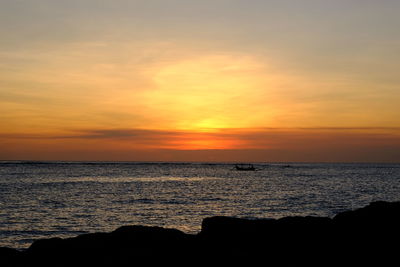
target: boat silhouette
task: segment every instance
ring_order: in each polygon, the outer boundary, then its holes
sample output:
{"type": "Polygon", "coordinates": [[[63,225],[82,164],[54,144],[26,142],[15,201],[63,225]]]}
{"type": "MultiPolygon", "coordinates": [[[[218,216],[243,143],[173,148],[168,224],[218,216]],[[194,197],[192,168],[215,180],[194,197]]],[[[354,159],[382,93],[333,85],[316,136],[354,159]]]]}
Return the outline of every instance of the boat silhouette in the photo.
{"type": "Polygon", "coordinates": [[[236,170],[241,171],[254,171],[256,170],[253,164],[236,164],[235,167],[236,170]]]}

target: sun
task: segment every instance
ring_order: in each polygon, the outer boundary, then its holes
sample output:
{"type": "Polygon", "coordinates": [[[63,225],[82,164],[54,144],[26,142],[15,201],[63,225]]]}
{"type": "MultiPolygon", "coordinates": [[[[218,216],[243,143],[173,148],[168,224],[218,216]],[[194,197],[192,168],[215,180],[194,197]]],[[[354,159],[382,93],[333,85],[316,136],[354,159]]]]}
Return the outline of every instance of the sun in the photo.
{"type": "Polygon", "coordinates": [[[225,120],[224,122],[224,119],[212,118],[208,118],[203,120],[198,121],[198,123],[193,124],[193,128],[199,130],[203,132],[212,132],[218,129],[230,128],[231,125],[227,124],[225,120]]]}
{"type": "Polygon", "coordinates": [[[269,119],[264,113],[261,119],[259,112],[255,112],[255,104],[262,96],[265,89],[262,72],[262,65],[252,58],[244,56],[210,55],[211,56],[196,57],[164,65],[153,74],[154,89],[146,92],[145,101],[160,118],[158,128],[169,128],[202,132],[213,131],[217,129],[254,127],[260,119],[264,122],[269,119]]]}

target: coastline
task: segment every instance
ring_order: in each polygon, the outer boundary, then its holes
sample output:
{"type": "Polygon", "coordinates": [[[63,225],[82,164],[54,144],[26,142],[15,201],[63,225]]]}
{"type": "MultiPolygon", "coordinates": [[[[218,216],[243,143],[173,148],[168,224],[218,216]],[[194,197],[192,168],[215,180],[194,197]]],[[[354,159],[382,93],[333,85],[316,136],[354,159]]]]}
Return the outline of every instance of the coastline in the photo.
{"type": "Polygon", "coordinates": [[[383,202],[374,202],[363,208],[340,213],[332,218],[324,217],[286,217],[279,219],[260,219],[252,220],[229,217],[212,217],[203,219],[201,231],[197,234],[187,234],[178,230],[158,227],[138,226],[123,226],[109,233],[92,233],[64,239],[58,238],[43,239],[33,242],[29,248],[22,251],[9,248],[0,248],[1,266],[20,266],[35,265],[58,266],[95,265],[124,266],[138,262],[146,262],[150,265],[155,264],[175,263],[182,264],[196,260],[205,263],[209,261],[263,260],[286,262],[312,262],[318,259],[338,261],[346,260],[362,261],[368,259],[387,259],[396,256],[397,242],[400,235],[400,202],[383,202]]]}

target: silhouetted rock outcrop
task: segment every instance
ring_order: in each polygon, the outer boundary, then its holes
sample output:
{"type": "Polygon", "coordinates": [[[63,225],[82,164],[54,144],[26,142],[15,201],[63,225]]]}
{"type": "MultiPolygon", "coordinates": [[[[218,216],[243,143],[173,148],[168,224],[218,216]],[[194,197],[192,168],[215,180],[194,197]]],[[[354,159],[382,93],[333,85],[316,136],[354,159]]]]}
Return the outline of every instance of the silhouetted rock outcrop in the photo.
{"type": "Polygon", "coordinates": [[[164,258],[174,258],[179,259],[179,253],[187,249],[194,239],[194,235],[189,235],[174,229],[166,229],[159,227],[131,226],[123,226],[110,233],[100,233],[86,234],[71,238],[62,239],[58,238],[44,239],[36,241],[26,250],[25,255],[27,260],[43,264],[43,260],[51,259],[52,263],[56,262],[68,266],[74,266],[78,264],[92,265],[99,264],[106,264],[110,266],[123,265],[130,262],[135,262],[142,260],[151,263],[157,263],[164,258]]]}
{"type": "Polygon", "coordinates": [[[203,219],[201,232],[196,235],[190,235],[174,229],[166,229],[158,227],[124,226],[110,233],[100,233],[86,234],[66,239],[56,238],[37,240],[26,250],[22,252],[6,248],[0,248],[0,265],[5,266],[75,266],[79,265],[92,266],[98,265],[121,266],[133,265],[148,266],[167,264],[182,265],[244,263],[249,264],[260,261],[265,265],[276,263],[281,265],[305,263],[319,266],[368,263],[378,263],[383,267],[386,260],[397,259],[397,251],[400,234],[400,202],[375,202],[363,208],[338,214],[334,218],[320,217],[287,217],[279,219],[263,219],[251,220],[227,217],[214,217],[203,219]]]}
{"type": "Polygon", "coordinates": [[[3,266],[3,264],[6,266],[18,266],[18,264],[23,256],[23,253],[15,249],[13,249],[5,247],[0,247],[0,266],[3,266]]]}

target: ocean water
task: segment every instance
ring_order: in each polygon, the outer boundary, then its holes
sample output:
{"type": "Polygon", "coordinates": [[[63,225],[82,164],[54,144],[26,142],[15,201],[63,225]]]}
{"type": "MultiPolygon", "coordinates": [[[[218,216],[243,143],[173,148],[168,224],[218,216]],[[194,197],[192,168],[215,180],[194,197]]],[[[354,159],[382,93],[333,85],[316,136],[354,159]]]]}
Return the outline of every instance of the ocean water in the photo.
{"type": "Polygon", "coordinates": [[[216,215],[246,218],[278,218],[286,216],[333,216],[339,212],[362,207],[373,201],[400,201],[400,164],[327,164],[285,163],[255,164],[257,171],[236,171],[233,164],[191,163],[129,163],[81,162],[4,162],[0,163],[0,246],[19,248],[28,247],[35,239],[54,237],[70,237],[85,233],[111,231],[123,225],[146,225],[176,228],[188,233],[198,233],[203,218],[216,215]]]}

